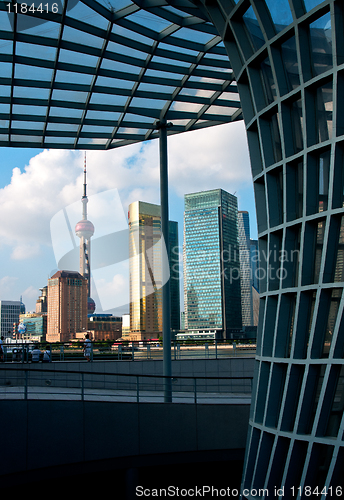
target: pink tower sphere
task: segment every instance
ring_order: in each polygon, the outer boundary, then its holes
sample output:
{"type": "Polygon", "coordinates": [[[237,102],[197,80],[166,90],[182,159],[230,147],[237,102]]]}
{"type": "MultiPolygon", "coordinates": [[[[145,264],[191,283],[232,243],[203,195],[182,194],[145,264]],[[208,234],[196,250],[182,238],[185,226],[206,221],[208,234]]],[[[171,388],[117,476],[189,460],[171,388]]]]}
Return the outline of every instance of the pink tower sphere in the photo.
{"type": "Polygon", "coordinates": [[[82,237],[88,239],[93,236],[94,232],[94,226],[91,221],[85,220],[81,220],[76,224],[75,231],[77,236],[81,238],[82,237]]]}

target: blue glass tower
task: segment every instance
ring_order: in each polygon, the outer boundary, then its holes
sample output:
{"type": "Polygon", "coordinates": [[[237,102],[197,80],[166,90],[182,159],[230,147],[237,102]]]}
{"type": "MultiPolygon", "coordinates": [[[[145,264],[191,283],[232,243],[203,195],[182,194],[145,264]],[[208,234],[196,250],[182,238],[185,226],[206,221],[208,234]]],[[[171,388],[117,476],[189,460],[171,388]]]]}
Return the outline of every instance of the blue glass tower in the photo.
{"type": "Polygon", "coordinates": [[[238,239],[237,197],[221,189],[206,191],[185,195],[184,230],[184,287],[185,327],[189,330],[216,330],[218,336],[226,335],[227,328],[240,328],[242,324],[240,283],[240,269],[238,239]]]}

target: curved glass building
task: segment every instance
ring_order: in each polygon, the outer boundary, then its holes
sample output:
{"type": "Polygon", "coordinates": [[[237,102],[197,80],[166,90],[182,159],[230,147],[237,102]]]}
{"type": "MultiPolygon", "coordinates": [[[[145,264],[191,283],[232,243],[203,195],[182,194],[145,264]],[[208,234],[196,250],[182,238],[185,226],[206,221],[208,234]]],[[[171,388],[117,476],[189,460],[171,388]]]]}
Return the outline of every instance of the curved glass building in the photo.
{"type": "Polygon", "coordinates": [[[260,314],[255,378],[242,491],[247,498],[261,498],[279,494],[291,498],[330,494],[335,495],[335,488],[343,485],[344,452],[343,441],[344,370],[343,287],[343,152],[342,108],[343,82],[343,3],[338,1],[282,0],[214,2],[205,7],[222,37],[234,71],[240,96],[248,137],[256,201],[260,256],[260,314]]]}
{"type": "Polygon", "coordinates": [[[28,13],[14,11],[14,4],[0,2],[2,44],[0,50],[0,146],[89,148],[108,148],[157,137],[156,122],[163,119],[174,123],[168,134],[244,119],[250,152],[257,213],[259,239],[260,311],[255,379],[243,482],[243,496],[255,498],[277,495],[290,498],[338,496],[335,489],[343,483],[344,455],[344,381],[343,260],[344,256],[343,191],[344,129],[344,3],[340,0],[165,0],[68,1],[58,2],[58,12],[28,13]]]}

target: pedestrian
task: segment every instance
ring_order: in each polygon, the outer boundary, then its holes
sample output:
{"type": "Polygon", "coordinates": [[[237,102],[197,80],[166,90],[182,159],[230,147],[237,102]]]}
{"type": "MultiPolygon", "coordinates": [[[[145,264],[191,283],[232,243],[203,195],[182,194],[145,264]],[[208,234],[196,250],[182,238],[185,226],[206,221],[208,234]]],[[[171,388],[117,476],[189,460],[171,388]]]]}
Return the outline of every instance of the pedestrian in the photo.
{"type": "Polygon", "coordinates": [[[43,358],[43,362],[50,362],[51,360],[51,349],[49,344],[46,348],[46,350],[44,352],[43,358]]]}
{"type": "Polygon", "coordinates": [[[92,360],[90,358],[91,356],[92,344],[90,339],[89,338],[89,334],[86,334],[85,339],[84,347],[83,349],[84,355],[86,359],[88,362],[92,360]]]}
{"type": "Polygon", "coordinates": [[[41,354],[41,350],[39,348],[37,344],[32,351],[31,354],[33,363],[41,361],[40,360],[41,354]]]}

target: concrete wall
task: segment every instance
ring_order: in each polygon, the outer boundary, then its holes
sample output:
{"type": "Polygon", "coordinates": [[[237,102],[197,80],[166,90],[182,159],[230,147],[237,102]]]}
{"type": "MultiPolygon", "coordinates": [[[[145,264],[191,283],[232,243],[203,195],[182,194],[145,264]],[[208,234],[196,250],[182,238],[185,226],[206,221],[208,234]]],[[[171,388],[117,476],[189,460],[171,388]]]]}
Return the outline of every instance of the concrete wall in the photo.
{"type": "Polygon", "coordinates": [[[54,468],[78,466],[83,463],[119,459],[142,459],[142,463],[146,463],[149,456],[162,456],[232,450],[237,458],[242,459],[246,440],[249,415],[249,405],[224,405],[159,403],[114,403],[71,401],[45,401],[39,400],[17,401],[1,400],[0,405],[0,414],[6,417],[2,419],[2,439],[0,459],[0,467],[1,475],[14,474],[24,474],[34,470],[51,473],[54,468]]]}
{"type": "MultiPolygon", "coordinates": [[[[223,453],[235,460],[242,460],[245,447],[249,416],[249,404],[237,404],[233,405],[217,404],[138,403],[44,400],[0,400],[0,411],[2,427],[2,440],[0,458],[0,473],[6,481],[27,475],[32,478],[32,471],[38,471],[39,475],[56,474],[67,467],[69,472],[78,467],[85,471],[88,464],[92,464],[92,471],[99,464],[115,460],[117,464],[147,464],[152,456],[157,462],[166,461],[166,457],[184,457],[206,454],[223,453]]],[[[55,372],[66,369],[78,371],[87,369],[91,372],[118,373],[162,372],[162,362],[122,362],[73,363],[55,363],[38,365],[40,369],[55,372]]],[[[217,361],[208,360],[180,361],[173,362],[173,372],[185,374],[250,374],[253,370],[253,360],[234,359],[217,361]]],[[[36,366],[12,363],[0,366],[0,375],[3,384],[6,373],[19,373],[18,369],[36,366]]]]}
{"type": "MultiPolygon", "coordinates": [[[[38,369],[43,371],[41,381],[37,372],[30,373],[30,385],[45,385],[46,379],[46,371],[52,372],[49,381],[53,386],[66,387],[80,387],[80,377],[58,373],[66,370],[78,373],[83,372],[89,373],[85,379],[85,387],[103,389],[106,381],[106,388],[117,389],[136,390],[136,377],[116,376],[116,374],[131,375],[142,375],[139,380],[140,390],[163,390],[163,380],[159,377],[164,374],[162,360],[148,360],[146,361],[97,361],[89,364],[85,361],[41,363],[36,364],[7,363],[0,368],[0,386],[10,383],[16,385],[24,383],[24,375],[19,370],[24,369],[38,369]],[[15,378],[12,377],[15,371],[15,378]]],[[[173,391],[193,391],[194,385],[193,377],[203,377],[197,383],[197,392],[223,392],[246,393],[251,392],[251,381],[242,379],[242,377],[253,377],[254,358],[230,358],[218,360],[214,359],[176,360],[172,362],[173,391]],[[218,377],[240,377],[239,380],[218,380],[218,377]]]]}

